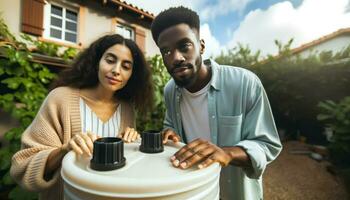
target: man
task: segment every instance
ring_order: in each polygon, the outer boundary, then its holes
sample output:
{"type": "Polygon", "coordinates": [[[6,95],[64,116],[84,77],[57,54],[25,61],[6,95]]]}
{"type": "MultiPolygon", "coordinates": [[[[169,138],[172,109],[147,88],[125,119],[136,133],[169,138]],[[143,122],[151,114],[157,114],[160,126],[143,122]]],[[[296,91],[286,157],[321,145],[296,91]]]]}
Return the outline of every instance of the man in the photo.
{"type": "Polygon", "coordinates": [[[153,38],[160,50],[165,65],[172,78],[165,87],[165,102],[167,111],[164,122],[163,142],[166,143],[170,139],[176,142],[181,139],[188,144],[171,157],[172,164],[181,169],[186,169],[193,166],[204,168],[215,162],[221,163],[222,168],[220,182],[220,198],[224,200],[241,199],[253,200],[263,198],[261,177],[266,165],[276,158],[282,147],[277,133],[272,114],[266,94],[260,81],[257,76],[245,69],[229,66],[220,66],[212,60],[202,61],[202,56],[205,46],[204,40],[200,40],[199,17],[194,11],[183,7],[176,7],[161,12],[154,20],[151,27],[153,38]]]}

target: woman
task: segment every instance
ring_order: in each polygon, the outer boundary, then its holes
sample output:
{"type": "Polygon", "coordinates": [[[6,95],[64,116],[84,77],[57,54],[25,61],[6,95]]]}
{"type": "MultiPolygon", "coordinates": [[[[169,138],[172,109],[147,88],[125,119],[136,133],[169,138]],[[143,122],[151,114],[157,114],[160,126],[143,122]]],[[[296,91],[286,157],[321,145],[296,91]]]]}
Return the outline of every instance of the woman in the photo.
{"type": "Polygon", "coordinates": [[[114,136],[122,137],[124,141],[129,142],[136,140],[140,136],[135,130],[135,113],[134,108],[141,113],[151,108],[153,93],[150,70],[141,51],[133,41],[126,39],[119,35],[107,35],[94,42],[84,51],[80,55],[69,70],[63,72],[54,84],[53,89],[46,98],[33,122],[25,131],[22,136],[22,149],[12,157],[11,176],[23,187],[29,190],[40,192],[40,199],[63,199],[62,181],[60,175],[60,168],[62,159],[67,152],[72,150],[81,155],[91,156],[94,140],[99,137],[114,136]]]}

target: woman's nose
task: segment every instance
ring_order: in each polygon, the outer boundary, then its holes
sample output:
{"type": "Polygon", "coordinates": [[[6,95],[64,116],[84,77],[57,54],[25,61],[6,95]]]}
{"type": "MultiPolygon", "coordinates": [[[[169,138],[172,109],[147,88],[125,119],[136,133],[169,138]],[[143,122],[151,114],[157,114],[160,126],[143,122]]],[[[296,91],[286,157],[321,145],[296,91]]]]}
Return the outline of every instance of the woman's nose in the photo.
{"type": "Polygon", "coordinates": [[[112,70],[112,74],[115,76],[120,74],[120,64],[116,63],[118,64],[115,64],[115,66],[113,66],[112,70]]]}

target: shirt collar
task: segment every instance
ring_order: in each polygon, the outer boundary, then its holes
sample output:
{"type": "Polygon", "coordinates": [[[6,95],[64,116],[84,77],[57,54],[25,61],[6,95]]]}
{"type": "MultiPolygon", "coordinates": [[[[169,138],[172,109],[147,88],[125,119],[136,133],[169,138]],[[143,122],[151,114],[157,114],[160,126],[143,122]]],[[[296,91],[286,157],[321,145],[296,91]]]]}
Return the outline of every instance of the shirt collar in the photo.
{"type": "Polygon", "coordinates": [[[218,66],[219,66],[215,61],[211,59],[208,59],[203,61],[205,65],[209,66],[211,69],[212,74],[211,81],[211,85],[214,89],[219,90],[220,90],[220,84],[219,79],[218,75],[219,77],[218,66]]]}

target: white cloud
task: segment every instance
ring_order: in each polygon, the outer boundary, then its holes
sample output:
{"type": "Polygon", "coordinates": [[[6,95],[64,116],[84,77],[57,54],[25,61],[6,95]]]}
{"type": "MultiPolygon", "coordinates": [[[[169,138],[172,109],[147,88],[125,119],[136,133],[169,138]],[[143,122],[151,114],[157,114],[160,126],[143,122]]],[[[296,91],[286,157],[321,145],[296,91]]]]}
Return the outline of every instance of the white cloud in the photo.
{"type": "Polygon", "coordinates": [[[309,42],[327,34],[329,34],[341,28],[350,27],[350,13],[347,13],[346,10],[349,4],[349,0],[304,0],[300,6],[296,8],[293,7],[291,3],[287,1],[278,3],[270,7],[266,10],[262,10],[258,9],[250,12],[240,24],[237,30],[233,32],[233,37],[229,44],[229,48],[235,46],[238,42],[249,45],[252,50],[262,50],[263,54],[271,53],[273,54],[277,53],[277,48],[274,44],[274,40],[276,39],[285,43],[291,38],[295,38],[292,47],[296,47],[304,43],[309,42]]]}
{"type": "Polygon", "coordinates": [[[205,42],[205,46],[206,46],[203,58],[208,58],[212,56],[214,57],[220,54],[221,50],[221,49],[220,45],[218,41],[211,33],[210,28],[208,24],[202,24],[200,28],[200,32],[201,40],[202,38],[205,42]]]}

